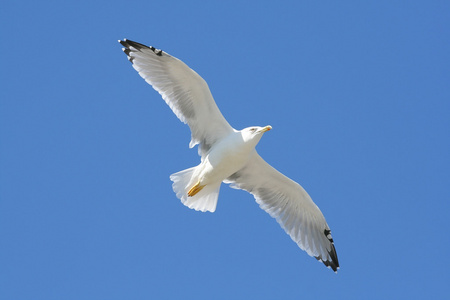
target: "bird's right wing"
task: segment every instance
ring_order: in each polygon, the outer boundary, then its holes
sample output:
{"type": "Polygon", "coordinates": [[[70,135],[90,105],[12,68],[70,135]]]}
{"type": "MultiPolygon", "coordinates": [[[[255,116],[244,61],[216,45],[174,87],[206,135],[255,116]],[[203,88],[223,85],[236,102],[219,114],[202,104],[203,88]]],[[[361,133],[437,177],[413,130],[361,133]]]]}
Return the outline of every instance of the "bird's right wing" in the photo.
{"type": "Polygon", "coordinates": [[[335,271],[339,268],[339,264],[334,244],[329,227],[322,213],[304,189],[297,183],[287,177],[272,167],[259,156],[255,150],[252,154],[247,165],[234,174],[227,178],[226,183],[231,183],[231,187],[245,190],[253,194],[260,207],[276,219],[283,229],[289,234],[293,241],[297,243],[300,248],[335,271]]]}
{"type": "Polygon", "coordinates": [[[123,50],[127,55],[129,60],[140,76],[156,90],[160,93],[162,97],[179,119],[190,126],[192,138],[191,136],[190,148],[194,147],[196,144],[200,144],[199,151],[199,155],[203,156],[215,142],[233,131],[233,129],[223,116],[218,108],[204,79],[180,60],[171,56],[165,52],[139,43],[125,39],[119,42],[125,47],[123,50]]]}

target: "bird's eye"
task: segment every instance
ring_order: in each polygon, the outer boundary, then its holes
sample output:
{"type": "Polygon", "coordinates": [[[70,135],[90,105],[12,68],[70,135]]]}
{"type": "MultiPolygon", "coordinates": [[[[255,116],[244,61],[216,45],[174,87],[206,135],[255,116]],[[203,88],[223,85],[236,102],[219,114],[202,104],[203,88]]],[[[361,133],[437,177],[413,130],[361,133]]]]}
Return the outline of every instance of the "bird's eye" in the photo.
{"type": "Polygon", "coordinates": [[[250,130],[251,132],[255,132],[256,128],[251,128],[250,130]]]}

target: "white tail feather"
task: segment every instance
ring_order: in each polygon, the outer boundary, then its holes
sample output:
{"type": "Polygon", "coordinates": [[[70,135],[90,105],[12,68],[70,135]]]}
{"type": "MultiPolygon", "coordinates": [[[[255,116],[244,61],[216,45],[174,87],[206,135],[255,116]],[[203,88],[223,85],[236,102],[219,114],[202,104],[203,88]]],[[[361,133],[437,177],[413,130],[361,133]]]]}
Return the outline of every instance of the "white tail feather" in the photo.
{"type": "Polygon", "coordinates": [[[205,186],[202,190],[192,197],[188,197],[187,193],[197,181],[192,179],[196,166],[173,174],[169,177],[173,182],[172,186],[174,191],[183,204],[189,207],[189,208],[204,212],[207,211],[214,212],[216,208],[218,196],[220,188],[221,182],[214,184],[209,184],[205,186]]]}

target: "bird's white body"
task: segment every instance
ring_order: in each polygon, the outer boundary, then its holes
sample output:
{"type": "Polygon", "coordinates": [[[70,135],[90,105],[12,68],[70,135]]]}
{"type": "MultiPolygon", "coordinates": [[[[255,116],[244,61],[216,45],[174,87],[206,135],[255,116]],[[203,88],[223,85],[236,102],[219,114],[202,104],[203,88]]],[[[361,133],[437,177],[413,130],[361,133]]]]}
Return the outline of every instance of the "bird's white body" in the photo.
{"type": "Polygon", "coordinates": [[[213,145],[208,152],[203,155],[200,165],[171,175],[171,179],[174,183],[173,188],[177,195],[186,206],[196,210],[214,212],[216,208],[219,191],[221,183],[247,165],[250,159],[255,152],[255,147],[261,138],[263,133],[271,129],[271,126],[264,127],[251,127],[240,131],[234,130],[213,145]]]}
{"type": "Polygon", "coordinates": [[[323,215],[307,193],[299,184],[280,173],[261,158],[255,148],[264,132],[270,130],[271,126],[261,127],[250,127],[239,131],[231,127],[218,108],[205,81],[194,71],[181,61],[160,50],[127,40],[118,41],[124,46],[124,50],[133,66],[143,78],[157,90],[165,101],[180,120],[190,126],[192,138],[189,147],[199,146],[200,164],[196,166],[171,175],[173,190],[184,205],[199,211],[215,212],[220,188],[222,182],[231,184],[232,188],[243,189],[253,194],[257,203],[278,222],[300,248],[335,271],[340,267],[330,230],[323,215]]]}
{"type": "Polygon", "coordinates": [[[198,181],[202,185],[207,185],[211,183],[220,183],[233,174],[244,167],[248,160],[250,155],[254,150],[262,135],[257,136],[260,138],[251,139],[247,137],[245,131],[234,131],[214,145],[196,168],[192,184],[194,184],[198,181]]]}

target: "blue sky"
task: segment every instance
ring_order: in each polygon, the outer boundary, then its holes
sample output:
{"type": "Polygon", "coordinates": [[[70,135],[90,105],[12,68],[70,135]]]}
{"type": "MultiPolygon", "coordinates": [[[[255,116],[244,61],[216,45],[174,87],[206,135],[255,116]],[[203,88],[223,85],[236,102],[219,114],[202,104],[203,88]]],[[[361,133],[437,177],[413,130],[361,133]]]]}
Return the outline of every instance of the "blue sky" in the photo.
{"type": "Polygon", "coordinates": [[[450,144],[450,5],[448,1],[387,1],[96,1],[4,1],[0,13],[2,38],[0,80],[0,299],[325,299],[442,299],[447,297],[450,240],[448,236],[450,144]],[[256,149],[269,163],[302,185],[320,207],[332,230],[341,267],[337,275],[299,249],[270,216],[260,209],[250,194],[223,186],[215,214],[195,212],[182,205],[172,191],[168,175],[198,164],[197,150],[189,150],[189,127],[179,122],[160,97],[132,68],[116,40],[126,38],[162,49],[184,61],[207,80],[218,105],[231,125],[239,129],[252,125],[273,125],[256,149]]]}

